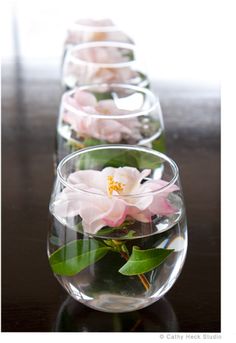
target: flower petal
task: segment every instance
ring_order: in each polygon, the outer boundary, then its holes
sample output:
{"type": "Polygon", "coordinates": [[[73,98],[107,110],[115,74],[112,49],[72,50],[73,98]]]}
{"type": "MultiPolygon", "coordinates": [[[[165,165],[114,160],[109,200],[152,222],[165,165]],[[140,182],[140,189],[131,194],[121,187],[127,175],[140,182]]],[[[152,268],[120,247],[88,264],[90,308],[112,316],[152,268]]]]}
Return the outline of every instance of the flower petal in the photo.
{"type": "Polygon", "coordinates": [[[106,120],[97,118],[93,118],[93,120],[92,124],[90,128],[90,135],[98,139],[105,140],[111,143],[116,143],[121,141],[123,133],[128,134],[132,134],[131,130],[120,124],[118,121],[109,119],[106,120]]]}
{"type": "Polygon", "coordinates": [[[119,199],[111,198],[113,199],[108,199],[112,202],[109,205],[108,211],[105,213],[104,214],[103,220],[108,226],[115,227],[121,225],[124,221],[126,217],[126,207],[123,201],[119,199]]]}
{"type": "Polygon", "coordinates": [[[99,113],[104,114],[111,114],[109,115],[115,114],[115,112],[117,109],[113,100],[111,99],[107,99],[105,100],[100,100],[97,104],[96,109],[99,113]]]}
{"type": "Polygon", "coordinates": [[[119,199],[104,197],[93,197],[89,202],[85,201],[81,202],[80,207],[80,215],[83,220],[85,224],[84,230],[88,233],[94,234],[102,227],[107,226],[113,227],[121,225],[125,219],[126,215],[126,207],[124,203],[119,199]]]}
{"type": "Polygon", "coordinates": [[[96,234],[103,226],[104,228],[104,221],[100,219],[98,220],[96,220],[90,223],[88,223],[84,220],[82,220],[82,224],[84,232],[91,234],[96,234]]]}
{"type": "Polygon", "coordinates": [[[152,215],[149,210],[140,210],[139,208],[132,206],[131,206],[127,208],[127,216],[129,216],[138,221],[146,223],[151,221],[151,215],[152,215]]]}
{"type": "Polygon", "coordinates": [[[121,168],[116,168],[114,175],[114,179],[119,182],[121,182],[125,185],[124,190],[120,193],[123,195],[128,194],[133,195],[131,194],[141,193],[139,190],[141,181],[150,174],[151,170],[150,169],[146,169],[144,170],[140,173],[137,168],[129,167],[119,167],[121,168]]]}
{"type": "Polygon", "coordinates": [[[78,192],[76,192],[67,188],[62,191],[64,192],[59,193],[55,200],[53,204],[52,211],[55,215],[56,216],[60,218],[71,217],[75,216],[79,214],[80,200],[78,196],[78,192]]]}
{"type": "Polygon", "coordinates": [[[78,108],[78,104],[74,97],[71,96],[66,93],[65,94],[63,97],[63,98],[62,102],[71,106],[75,108],[78,108]]]}
{"type": "Polygon", "coordinates": [[[153,192],[152,197],[152,202],[148,205],[149,209],[152,214],[165,215],[167,215],[175,213],[177,209],[171,205],[168,199],[168,195],[173,192],[179,190],[178,186],[174,184],[170,186],[164,190],[159,192],[154,192],[168,185],[168,182],[160,179],[158,180],[150,180],[144,183],[140,188],[140,189],[143,193],[148,192],[153,192]]]}
{"type": "Polygon", "coordinates": [[[95,107],[97,105],[97,101],[95,96],[92,93],[88,92],[79,90],[81,89],[76,89],[75,93],[74,94],[74,98],[79,106],[83,107],[86,106],[90,106],[95,107]]]}
{"type": "Polygon", "coordinates": [[[85,187],[81,188],[90,191],[92,187],[95,191],[95,193],[100,193],[101,190],[101,194],[106,194],[106,189],[107,181],[104,177],[102,173],[102,172],[94,170],[80,170],[70,174],[67,180],[67,182],[72,184],[73,185],[77,185],[78,188],[80,188],[79,185],[84,185],[85,187]]]}
{"type": "Polygon", "coordinates": [[[154,195],[153,201],[150,205],[149,208],[150,212],[151,212],[154,214],[163,215],[167,215],[174,214],[177,210],[176,208],[171,205],[167,198],[168,197],[160,196],[156,195],[155,197],[154,195]]]}
{"type": "MultiPolygon", "coordinates": [[[[141,185],[140,189],[140,193],[154,192],[159,190],[164,187],[168,185],[168,182],[165,181],[161,179],[157,179],[159,180],[149,180],[141,185]]],[[[177,185],[173,184],[161,192],[162,194],[165,193],[169,194],[171,192],[179,190],[179,188],[177,185]]]]}

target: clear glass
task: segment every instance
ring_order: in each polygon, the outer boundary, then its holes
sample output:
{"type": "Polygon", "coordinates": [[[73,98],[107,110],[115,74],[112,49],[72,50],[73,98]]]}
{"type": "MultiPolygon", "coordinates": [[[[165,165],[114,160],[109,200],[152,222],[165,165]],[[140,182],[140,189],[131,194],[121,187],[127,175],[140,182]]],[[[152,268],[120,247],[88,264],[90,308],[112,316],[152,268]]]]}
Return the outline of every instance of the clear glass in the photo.
{"type": "Polygon", "coordinates": [[[48,255],[51,268],[55,276],[67,292],[75,299],[91,308],[106,312],[128,312],[143,308],[157,301],[171,288],[177,279],[183,267],[187,249],[187,228],[184,201],[179,179],[178,169],[174,161],[163,154],[148,148],[142,147],[122,145],[102,145],[80,150],[68,156],[61,161],[58,167],[56,179],[50,202],[50,210],[52,217],[52,225],[48,235],[48,255]]]}
{"type": "Polygon", "coordinates": [[[163,119],[159,100],[149,89],[123,84],[102,84],[100,85],[92,85],[80,87],[71,91],[66,92],[62,97],[59,117],[57,129],[57,154],[56,159],[57,163],[63,158],[70,153],[85,147],[106,144],[135,144],[149,147],[165,153],[165,143],[163,119]]]}
{"type": "Polygon", "coordinates": [[[71,24],[68,29],[65,41],[65,49],[69,47],[74,46],[81,43],[99,41],[109,41],[120,42],[133,43],[133,40],[120,28],[109,18],[99,19],[91,19],[80,19],[71,24]]]}
{"type": "Polygon", "coordinates": [[[107,83],[123,83],[135,85],[142,87],[148,87],[149,83],[146,71],[142,69],[145,64],[140,54],[134,44],[115,42],[101,41],[99,42],[91,42],[78,44],[67,51],[63,65],[62,72],[62,84],[66,90],[74,89],[74,87],[92,84],[107,83]]]}

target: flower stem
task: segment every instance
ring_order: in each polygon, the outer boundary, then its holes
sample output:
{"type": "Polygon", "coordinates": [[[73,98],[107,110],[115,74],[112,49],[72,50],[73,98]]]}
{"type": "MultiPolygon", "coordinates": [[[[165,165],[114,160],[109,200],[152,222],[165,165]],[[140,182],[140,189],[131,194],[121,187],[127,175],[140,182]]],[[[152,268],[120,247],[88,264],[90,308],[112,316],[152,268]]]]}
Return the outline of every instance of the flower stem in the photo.
{"type": "MultiPolygon", "coordinates": [[[[136,276],[138,276],[141,282],[146,290],[146,291],[149,290],[150,286],[150,284],[145,275],[143,274],[139,274],[136,276]]],[[[121,251],[120,253],[123,258],[124,258],[127,262],[129,258],[128,254],[124,253],[126,252],[121,251]]]]}

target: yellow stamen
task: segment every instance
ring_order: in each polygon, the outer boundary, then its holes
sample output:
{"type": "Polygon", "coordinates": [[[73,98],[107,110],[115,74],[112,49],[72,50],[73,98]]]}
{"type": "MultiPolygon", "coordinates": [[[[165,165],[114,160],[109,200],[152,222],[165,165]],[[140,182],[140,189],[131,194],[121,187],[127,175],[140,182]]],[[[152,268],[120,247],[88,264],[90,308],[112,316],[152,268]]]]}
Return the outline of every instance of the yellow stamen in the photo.
{"type": "Polygon", "coordinates": [[[97,106],[97,108],[101,114],[107,115],[112,113],[111,112],[109,109],[105,108],[104,108],[97,106]]]}
{"type": "Polygon", "coordinates": [[[111,196],[112,196],[113,191],[115,191],[119,193],[120,192],[124,189],[125,184],[122,184],[124,183],[114,181],[114,177],[113,176],[109,176],[107,177],[108,187],[108,195],[111,196]]]}

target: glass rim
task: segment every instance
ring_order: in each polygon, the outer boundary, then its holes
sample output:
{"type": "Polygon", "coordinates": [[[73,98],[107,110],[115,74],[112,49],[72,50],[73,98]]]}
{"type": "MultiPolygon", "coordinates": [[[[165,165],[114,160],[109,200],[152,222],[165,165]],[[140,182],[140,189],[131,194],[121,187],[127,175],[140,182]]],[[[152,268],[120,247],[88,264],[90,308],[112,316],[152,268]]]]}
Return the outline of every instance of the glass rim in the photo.
{"type": "Polygon", "coordinates": [[[122,195],[118,194],[112,195],[113,197],[118,198],[134,198],[153,195],[154,194],[161,193],[166,190],[174,184],[179,178],[179,170],[177,165],[174,160],[162,153],[153,149],[141,146],[134,145],[118,144],[111,144],[107,145],[101,145],[84,148],[74,152],[64,157],[60,162],[57,168],[57,175],[60,181],[64,186],[69,188],[75,191],[85,193],[91,195],[101,196],[103,198],[108,195],[95,192],[88,191],[84,189],[82,189],[75,187],[69,183],[67,181],[63,176],[61,170],[67,162],[71,160],[75,157],[80,155],[85,154],[90,151],[96,150],[113,149],[119,149],[139,151],[152,154],[163,159],[164,161],[169,163],[174,174],[170,181],[164,186],[158,189],[142,193],[126,194],[122,195]]]}
{"type": "Polygon", "coordinates": [[[68,59],[75,64],[80,64],[95,66],[102,68],[119,68],[126,67],[132,65],[136,63],[135,59],[123,62],[106,63],[96,62],[87,61],[74,56],[73,53],[76,51],[93,48],[100,47],[110,47],[121,48],[129,50],[136,51],[136,47],[134,44],[130,43],[123,42],[109,41],[95,41],[93,42],[85,42],[75,45],[69,49],[68,54],[68,59]]]}
{"type": "Polygon", "coordinates": [[[103,25],[97,25],[83,24],[74,22],[69,26],[68,30],[84,31],[91,32],[122,32],[124,31],[115,24],[103,25]]]}
{"type": "Polygon", "coordinates": [[[146,115],[150,113],[158,107],[161,114],[161,109],[159,99],[151,90],[138,86],[120,83],[100,83],[98,84],[93,84],[78,86],[75,88],[64,93],[62,97],[62,107],[67,110],[76,114],[86,116],[90,116],[94,118],[105,119],[124,119],[138,117],[144,115],[146,115]],[[129,89],[146,95],[150,98],[152,103],[148,109],[143,110],[135,112],[124,114],[96,114],[78,110],[68,103],[64,102],[65,98],[74,94],[78,89],[83,91],[85,91],[91,88],[95,88],[96,87],[111,87],[109,88],[115,87],[123,89],[129,89]]]}

